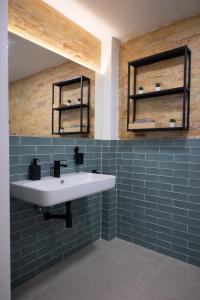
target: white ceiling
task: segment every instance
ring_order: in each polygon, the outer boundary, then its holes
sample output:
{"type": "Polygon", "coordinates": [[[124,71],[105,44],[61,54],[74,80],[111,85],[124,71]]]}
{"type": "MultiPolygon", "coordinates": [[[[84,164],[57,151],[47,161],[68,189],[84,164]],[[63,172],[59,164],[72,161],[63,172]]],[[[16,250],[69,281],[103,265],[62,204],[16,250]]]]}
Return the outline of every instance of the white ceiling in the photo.
{"type": "Polygon", "coordinates": [[[11,33],[9,33],[8,43],[9,61],[9,82],[22,79],[28,77],[41,71],[58,65],[63,63],[67,61],[67,59],[44,48],[27,40],[26,40],[11,33]]]}
{"type": "Polygon", "coordinates": [[[172,22],[197,13],[200,12],[200,0],[42,0],[52,6],[100,39],[103,39],[105,35],[111,35],[121,40],[125,40],[131,37],[133,37],[152,30],[159,27],[172,22]]]}

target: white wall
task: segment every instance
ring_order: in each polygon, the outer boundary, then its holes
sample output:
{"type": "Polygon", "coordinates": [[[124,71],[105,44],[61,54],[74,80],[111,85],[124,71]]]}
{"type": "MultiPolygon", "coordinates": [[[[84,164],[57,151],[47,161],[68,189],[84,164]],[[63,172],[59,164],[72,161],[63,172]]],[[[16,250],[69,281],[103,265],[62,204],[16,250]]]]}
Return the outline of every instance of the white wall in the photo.
{"type": "Polygon", "coordinates": [[[107,37],[102,41],[101,64],[101,74],[96,73],[95,82],[95,139],[102,139],[113,140],[118,139],[118,107],[119,103],[118,99],[119,85],[119,53],[120,45],[119,41],[111,37],[107,37]]]}
{"type": "Polygon", "coordinates": [[[0,206],[1,204],[0,211],[0,300],[10,300],[10,210],[9,187],[9,142],[8,119],[8,76],[7,45],[7,0],[0,0],[0,67],[0,133],[0,206]]]}

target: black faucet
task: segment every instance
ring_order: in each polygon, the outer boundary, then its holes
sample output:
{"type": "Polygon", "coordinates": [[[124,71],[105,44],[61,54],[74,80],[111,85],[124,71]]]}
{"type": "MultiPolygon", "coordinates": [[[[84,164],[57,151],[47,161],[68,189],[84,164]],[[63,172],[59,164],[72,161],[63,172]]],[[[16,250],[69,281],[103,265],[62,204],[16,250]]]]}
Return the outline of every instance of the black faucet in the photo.
{"type": "Polygon", "coordinates": [[[66,167],[69,165],[65,164],[61,164],[61,161],[56,161],[58,160],[54,161],[54,177],[60,177],[60,167],[66,167]]]}

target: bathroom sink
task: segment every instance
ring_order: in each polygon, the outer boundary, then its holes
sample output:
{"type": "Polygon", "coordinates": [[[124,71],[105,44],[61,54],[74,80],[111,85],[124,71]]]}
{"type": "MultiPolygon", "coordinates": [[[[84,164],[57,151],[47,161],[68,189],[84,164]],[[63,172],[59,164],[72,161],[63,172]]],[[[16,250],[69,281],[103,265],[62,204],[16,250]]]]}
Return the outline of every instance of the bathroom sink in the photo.
{"type": "Polygon", "coordinates": [[[110,189],[114,188],[115,184],[115,176],[102,174],[79,172],[81,173],[72,173],[63,175],[59,178],[49,177],[45,177],[40,180],[36,181],[26,180],[21,181],[11,182],[11,196],[18,199],[37,205],[43,207],[47,207],[66,202],[79,198],[110,189]]]}

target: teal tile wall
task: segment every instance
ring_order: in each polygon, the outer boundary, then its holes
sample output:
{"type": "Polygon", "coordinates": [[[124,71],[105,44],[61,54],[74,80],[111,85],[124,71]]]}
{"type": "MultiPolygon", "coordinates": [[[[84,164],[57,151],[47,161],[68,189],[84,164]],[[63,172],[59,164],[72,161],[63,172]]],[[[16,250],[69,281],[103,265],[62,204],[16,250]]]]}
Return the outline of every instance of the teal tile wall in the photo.
{"type": "MultiPolygon", "coordinates": [[[[74,225],[72,229],[66,229],[63,222],[58,220],[44,221],[41,213],[33,211],[33,206],[15,199],[11,199],[12,282],[14,287],[31,278],[57,262],[74,253],[83,247],[101,237],[107,240],[117,237],[176,258],[200,267],[200,139],[134,140],[106,141],[83,139],[71,139],[19,137],[10,137],[10,162],[11,180],[17,180],[27,178],[28,167],[33,157],[39,158],[42,166],[42,176],[50,176],[54,159],[67,159],[69,167],[61,172],[90,171],[96,169],[106,174],[112,174],[117,176],[117,184],[115,189],[83,199],[73,201],[72,206],[74,225]],[[74,145],[78,145],[85,154],[85,164],[79,168],[74,165],[73,156],[74,145]]],[[[63,205],[52,208],[53,212],[63,212],[63,205]]]]}
{"type": "MultiPolygon", "coordinates": [[[[89,197],[72,201],[73,228],[65,228],[65,222],[58,220],[43,221],[43,214],[38,211],[34,211],[33,206],[17,199],[11,199],[11,249],[12,263],[11,267],[12,273],[12,286],[13,288],[30,279],[51,266],[101,237],[101,221],[102,197],[100,193],[89,197]]],[[[101,141],[68,139],[29,137],[24,137],[10,136],[10,167],[11,181],[26,179],[28,174],[28,168],[31,161],[34,157],[40,160],[42,171],[42,176],[48,176],[52,174],[53,161],[57,159],[62,159],[67,160],[68,168],[62,169],[62,173],[78,171],[90,171],[95,168],[101,172],[101,141]],[[85,152],[85,161],[83,166],[77,167],[74,163],[73,157],[75,144],[79,146],[81,151],[85,152]]],[[[58,205],[50,209],[54,213],[64,213],[64,205],[58,205]]]]}
{"type": "Polygon", "coordinates": [[[117,236],[121,238],[148,248],[176,258],[200,267],[200,139],[167,139],[165,140],[149,140],[119,141],[117,148],[117,236]]]}
{"type": "MultiPolygon", "coordinates": [[[[117,221],[117,198],[116,189],[113,189],[102,193],[102,230],[101,234],[103,239],[110,240],[111,240],[116,237],[117,221]]],[[[117,147],[117,141],[102,141],[102,173],[116,176],[117,172],[117,151],[116,153],[117,147]]]]}

